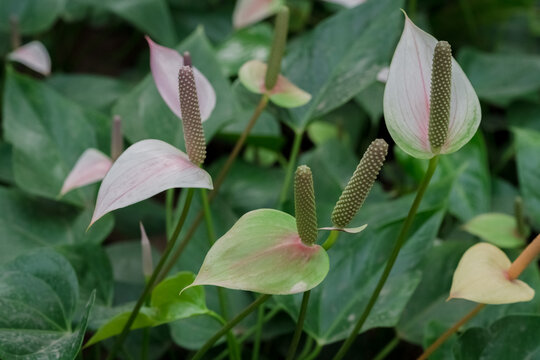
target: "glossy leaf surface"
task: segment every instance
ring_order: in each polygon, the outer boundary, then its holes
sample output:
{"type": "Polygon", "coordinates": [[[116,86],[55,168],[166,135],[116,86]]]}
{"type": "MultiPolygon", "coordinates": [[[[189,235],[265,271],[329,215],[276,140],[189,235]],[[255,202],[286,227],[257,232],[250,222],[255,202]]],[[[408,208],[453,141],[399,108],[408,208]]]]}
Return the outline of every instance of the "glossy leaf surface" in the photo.
{"type": "Polygon", "coordinates": [[[0,356],[4,359],[31,360],[46,359],[72,360],[76,356],[80,348],[86,328],[89,312],[95,298],[95,294],[91,295],[78,328],[73,331],[71,325],[78,299],[78,288],[76,275],[68,262],[60,255],[52,251],[41,251],[19,257],[9,264],[3,267],[0,279],[0,356]]]}

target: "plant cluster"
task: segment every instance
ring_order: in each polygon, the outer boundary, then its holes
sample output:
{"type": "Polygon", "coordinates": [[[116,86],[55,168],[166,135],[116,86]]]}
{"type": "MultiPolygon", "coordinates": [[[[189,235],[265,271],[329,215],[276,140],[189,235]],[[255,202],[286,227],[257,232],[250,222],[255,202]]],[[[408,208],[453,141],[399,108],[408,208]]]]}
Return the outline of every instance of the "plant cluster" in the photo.
{"type": "MultiPolygon", "coordinates": [[[[178,358],[201,359],[283,358],[289,360],[362,358],[475,359],[531,359],[540,356],[540,301],[534,292],[540,285],[540,271],[537,261],[540,250],[540,206],[539,57],[523,55],[519,68],[509,69],[512,57],[459,48],[459,63],[453,56],[452,40],[440,41],[414,23],[429,24],[418,14],[416,1],[405,4],[394,0],[326,0],[324,5],[298,0],[239,0],[233,5],[210,1],[199,6],[216,12],[193,17],[204,23],[225,11],[235,30],[224,40],[214,24],[196,28],[177,48],[170,9],[202,10],[182,1],[119,0],[106,4],[95,1],[7,0],[0,15],[0,28],[11,40],[2,77],[2,139],[0,143],[0,267],[0,359],[8,360],[98,358],[145,359],[178,358]],[[81,21],[87,16],[98,22],[104,17],[123,19],[145,33],[145,76],[134,86],[116,79],[56,72],[46,46],[36,40],[23,44],[27,36],[49,29],[60,16],[65,23],[81,21]],[[508,126],[493,130],[493,118],[504,110],[504,117],[527,108],[508,126]],[[310,14],[319,11],[328,18],[309,23],[310,14]]],[[[471,7],[461,4],[471,36],[479,36],[471,7]]]]}

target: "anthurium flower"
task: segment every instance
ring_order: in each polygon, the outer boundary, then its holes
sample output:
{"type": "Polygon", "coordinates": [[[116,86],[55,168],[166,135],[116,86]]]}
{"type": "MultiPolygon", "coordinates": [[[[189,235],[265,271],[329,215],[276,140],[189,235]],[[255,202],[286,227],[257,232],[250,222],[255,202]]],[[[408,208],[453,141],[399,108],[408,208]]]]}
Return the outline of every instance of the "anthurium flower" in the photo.
{"type": "Polygon", "coordinates": [[[112,165],[113,161],[106,155],[96,149],[91,148],[84,151],[65,180],[61,190],[60,195],[63,195],[76,188],[82,187],[99,181],[103,179],[112,165]]]}
{"type": "Polygon", "coordinates": [[[252,92],[259,94],[267,94],[272,102],[281,107],[290,108],[304,105],[312,99],[310,94],[302,90],[289,81],[286,77],[279,75],[276,85],[271,90],[267,90],[265,84],[265,79],[267,68],[266,64],[258,60],[251,60],[244,64],[239,71],[239,80],[246,88],[252,92]]]}
{"type": "Polygon", "coordinates": [[[239,29],[248,26],[272,15],[276,13],[280,6],[284,4],[284,0],[237,0],[233,15],[233,24],[236,29],[239,29]]]}
{"type": "Polygon", "coordinates": [[[114,161],[121,153],[123,149],[123,141],[121,125],[121,118],[118,115],[114,116],[111,131],[111,158],[97,149],[91,148],[84,151],[77,161],[75,165],[66,178],[60,192],[61,197],[71,190],[94,183],[103,179],[112,165],[114,161]]]}
{"type": "MultiPolygon", "coordinates": [[[[157,44],[151,40],[147,35],[146,37],[150,50],[150,66],[154,81],[161,96],[173,113],[182,118],[181,108],[178,103],[179,95],[177,74],[179,69],[184,65],[184,59],[177,51],[157,44]]],[[[201,117],[203,122],[209,118],[216,104],[216,94],[211,84],[206,78],[195,66],[193,69],[200,109],[201,117]]]]}
{"type": "Polygon", "coordinates": [[[18,62],[39,73],[46,76],[51,73],[51,60],[48,52],[44,45],[38,41],[33,41],[16,49],[7,55],[7,58],[12,61],[18,62]]]}
{"type": "Polygon", "coordinates": [[[470,140],[478,128],[481,117],[481,111],[479,102],[475,92],[463,71],[457,62],[451,57],[451,93],[447,136],[440,149],[431,149],[428,131],[430,119],[430,98],[432,75],[432,66],[435,48],[437,41],[434,37],[420,29],[405,15],[405,23],[403,32],[393,57],[385,90],[384,99],[384,112],[386,124],[391,135],[397,145],[410,155],[419,158],[430,158],[439,153],[443,154],[455,152],[470,140]]]}
{"type": "Polygon", "coordinates": [[[99,190],[96,205],[90,226],[108,212],[128,206],[151,197],[165,190],[172,188],[204,188],[209,189],[213,188],[211,177],[207,172],[191,162],[186,154],[174,147],[160,140],[149,139],[137,142],[124,151],[121,156],[117,159],[103,180],[99,190]]]}
{"type": "Polygon", "coordinates": [[[456,298],[462,298],[480,303],[491,304],[502,304],[529,301],[534,297],[534,290],[521,280],[513,279],[509,276],[509,270],[512,264],[505,253],[495,246],[488,243],[479,243],[467,250],[461,259],[454,274],[449,299],[456,298]]]}
{"type": "Polygon", "coordinates": [[[200,285],[214,285],[234,289],[246,290],[269,294],[292,294],[306,291],[315,287],[324,279],[329,269],[329,260],[326,252],[320,245],[310,245],[303,243],[297,230],[296,219],[290,215],[280,211],[269,209],[260,209],[248,213],[241,217],[227,233],[217,240],[207,254],[197,276],[190,287],[200,285]]]}

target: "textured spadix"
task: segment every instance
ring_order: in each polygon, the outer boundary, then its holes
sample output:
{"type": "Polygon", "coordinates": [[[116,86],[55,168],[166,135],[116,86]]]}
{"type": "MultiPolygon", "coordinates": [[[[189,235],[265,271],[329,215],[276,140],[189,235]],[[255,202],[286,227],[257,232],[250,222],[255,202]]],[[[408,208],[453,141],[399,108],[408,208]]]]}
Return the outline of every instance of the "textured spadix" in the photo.
{"type": "Polygon", "coordinates": [[[260,209],[248,213],[241,217],[233,227],[212,246],[208,253],[194,282],[191,286],[202,285],[214,285],[234,289],[246,290],[269,294],[292,294],[307,291],[318,285],[325,277],[329,269],[329,261],[328,256],[324,249],[318,245],[307,246],[301,241],[296,229],[295,218],[285,213],[276,210],[266,209],[260,209]]]}
{"type": "MultiPolygon", "coordinates": [[[[149,45],[150,51],[150,65],[154,81],[161,96],[171,110],[181,119],[181,111],[178,99],[178,80],[177,75],[180,67],[184,65],[184,59],[177,51],[157,44],[147,36],[146,39],[149,45]]],[[[193,69],[199,102],[201,117],[203,122],[209,118],[216,104],[216,94],[211,84],[195,66],[193,69]]]]}
{"type": "Polygon", "coordinates": [[[277,82],[273,89],[269,91],[266,90],[265,83],[265,79],[267,68],[266,64],[258,60],[251,60],[244,64],[239,71],[239,79],[246,88],[252,92],[259,94],[267,93],[271,101],[280,107],[291,108],[301,106],[310,101],[311,95],[292,84],[288,79],[281,75],[278,76],[277,82]]]}
{"type": "Polygon", "coordinates": [[[238,29],[248,26],[274,14],[284,2],[284,0],[237,0],[233,15],[233,26],[238,29]]]}
{"type": "Polygon", "coordinates": [[[104,179],[100,187],[95,210],[92,218],[91,225],[108,212],[139,202],[170,188],[202,188],[213,189],[212,182],[209,174],[191,162],[185,153],[162,141],[150,139],[138,142],[128,148],[115,162],[104,179]]]}
{"type": "Polygon", "coordinates": [[[20,63],[35,71],[44,75],[49,75],[51,71],[51,60],[48,51],[42,43],[38,41],[33,41],[16,49],[7,55],[7,58],[20,63]]]}
{"type": "Polygon", "coordinates": [[[317,239],[317,220],[315,199],[312,174],[311,170],[308,166],[302,165],[297,168],[295,175],[294,189],[295,203],[295,215],[298,233],[303,243],[307,245],[313,245],[317,239]]]}
{"type": "Polygon", "coordinates": [[[495,246],[487,243],[479,243],[467,250],[461,259],[454,274],[449,299],[454,298],[462,298],[480,303],[491,304],[502,304],[529,301],[534,297],[534,290],[521,280],[509,280],[508,273],[511,263],[505,253],[495,246]]]}
{"type": "MultiPolygon", "coordinates": [[[[432,64],[434,51],[437,40],[414,25],[410,19],[406,17],[403,32],[393,57],[384,96],[384,114],[387,127],[396,144],[406,152],[411,155],[418,158],[432,158],[435,154],[431,149],[428,133],[430,110],[430,93],[432,64]]],[[[451,153],[457,151],[470,140],[478,128],[481,117],[480,105],[475,92],[466,76],[456,61],[452,59],[450,114],[449,118],[448,135],[441,147],[440,153],[451,153]]]]}
{"type": "Polygon", "coordinates": [[[102,180],[105,176],[111,167],[113,162],[110,158],[98,150],[92,148],[86,150],[79,158],[71,171],[68,175],[63,184],[60,194],[61,196],[72,190],[102,180]]]}
{"type": "Polygon", "coordinates": [[[451,88],[451,74],[452,54],[450,45],[445,41],[439,41],[436,45],[434,51],[432,67],[430,101],[430,119],[428,129],[428,135],[432,151],[436,153],[440,151],[446,140],[448,133],[448,128],[450,112],[451,88]]]}
{"type": "Polygon", "coordinates": [[[346,186],[334,208],[331,218],[333,223],[336,227],[343,228],[347,226],[356,214],[364,202],[376,179],[383,165],[388,149],[388,145],[383,139],[376,139],[370,145],[364,154],[351,178],[346,186]]]}

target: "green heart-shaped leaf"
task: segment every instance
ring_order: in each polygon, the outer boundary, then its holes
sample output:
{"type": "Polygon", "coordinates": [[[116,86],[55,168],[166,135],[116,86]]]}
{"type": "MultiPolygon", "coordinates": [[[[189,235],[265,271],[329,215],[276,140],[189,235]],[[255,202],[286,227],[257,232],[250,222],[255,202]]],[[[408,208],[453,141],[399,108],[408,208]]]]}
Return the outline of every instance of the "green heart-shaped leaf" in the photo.
{"type": "Polygon", "coordinates": [[[1,269],[0,282],[0,358],[7,360],[13,359],[22,360],[54,359],[63,360],[69,360],[74,359],[79,351],[86,329],[89,312],[95,300],[95,291],[91,294],[78,328],[72,331],[71,324],[78,300],[78,288],[77,279],[74,271],[67,260],[57,253],[48,249],[19,257],[1,269]]]}
{"type": "Polygon", "coordinates": [[[302,243],[297,232],[295,218],[280,211],[269,209],[260,209],[248,213],[241,217],[233,227],[215,243],[208,253],[194,282],[191,286],[202,285],[214,285],[234,289],[246,290],[269,294],[292,294],[306,291],[315,287],[325,278],[329,268],[329,260],[326,251],[319,245],[307,246],[302,243]]]}
{"type": "MultiPolygon", "coordinates": [[[[189,284],[193,282],[194,274],[187,272],[181,272],[176,275],[166,279],[156,286],[152,293],[150,306],[143,306],[131,327],[132,330],[140,328],[156,326],[177,320],[207,313],[209,311],[206,306],[204,290],[200,288],[191,289],[184,291],[179,296],[179,292],[189,284]]],[[[125,311],[115,316],[99,328],[92,338],[84,345],[86,347],[115,335],[119,334],[122,330],[130,315],[131,311],[125,311]]]]}
{"type": "Polygon", "coordinates": [[[484,240],[502,248],[511,248],[520,247],[525,244],[524,239],[517,233],[517,226],[515,218],[509,215],[500,213],[488,213],[477,216],[464,225],[464,229],[468,232],[479,237],[484,240]]]}

